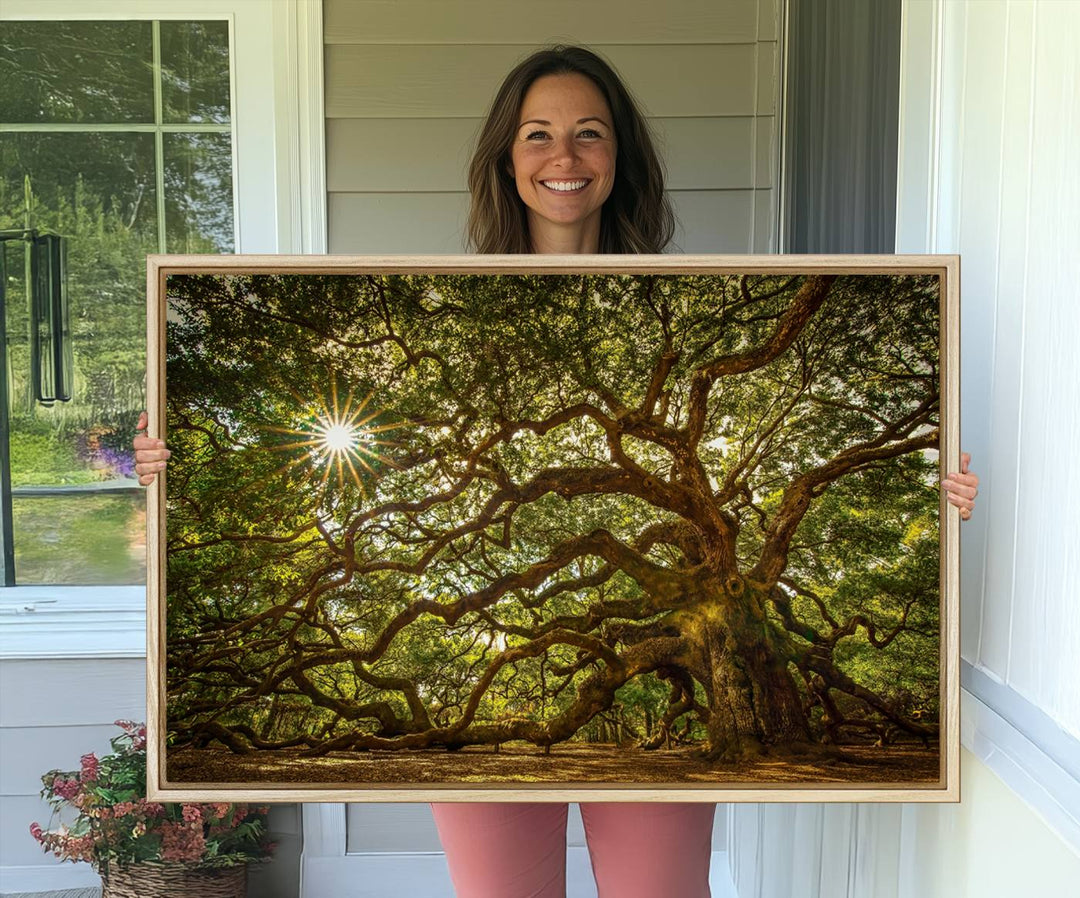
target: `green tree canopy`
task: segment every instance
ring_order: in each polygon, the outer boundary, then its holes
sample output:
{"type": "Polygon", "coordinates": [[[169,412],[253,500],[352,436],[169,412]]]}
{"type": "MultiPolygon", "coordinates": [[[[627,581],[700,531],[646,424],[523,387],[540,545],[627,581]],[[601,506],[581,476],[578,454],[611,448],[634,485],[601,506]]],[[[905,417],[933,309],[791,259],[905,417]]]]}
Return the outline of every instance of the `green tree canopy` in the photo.
{"type": "Polygon", "coordinates": [[[544,747],[576,736],[634,683],[668,683],[621,695],[658,703],[644,743],[654,747],[680,718],[699,725],[708,757],[734,757],[775,745],[843,739],[863,728],[936,736],[938,629],[938,280],[929,276],[745,276],[679,275],[170,276],[166,408],[173,456],[168,477],[168,718],[177,742],[220,740],[237,751],[300,744],[316,750],[448,746],[525,739],[544,747]]]}

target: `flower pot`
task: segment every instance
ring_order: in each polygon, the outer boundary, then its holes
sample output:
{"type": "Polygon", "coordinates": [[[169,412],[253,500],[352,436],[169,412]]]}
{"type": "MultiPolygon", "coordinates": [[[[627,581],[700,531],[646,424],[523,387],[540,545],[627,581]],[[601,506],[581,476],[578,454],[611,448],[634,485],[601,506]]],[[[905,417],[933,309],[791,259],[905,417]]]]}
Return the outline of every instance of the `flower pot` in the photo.
{"type": "Polygon", "coordinates": [[[107,874],[102,874],[102,898],[189,898],[246,898],[247,865],[241,865],[212,869],[208,869],[181,863],[160,863],[144,862],[124,868],[112,867],[107,874]]]}

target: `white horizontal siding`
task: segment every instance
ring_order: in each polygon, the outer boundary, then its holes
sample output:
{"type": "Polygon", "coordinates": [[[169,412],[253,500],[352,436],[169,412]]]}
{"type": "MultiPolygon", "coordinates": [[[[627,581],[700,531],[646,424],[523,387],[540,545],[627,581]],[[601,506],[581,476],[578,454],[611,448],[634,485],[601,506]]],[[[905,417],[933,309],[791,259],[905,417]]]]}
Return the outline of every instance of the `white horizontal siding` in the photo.
{"type": "Polygon", "coordinates": [[[468,210],[468,196],[465,192],[445,193],[396,192],[392,193],[331,193],[328,197],[328,215],[329,253],[334,254],[386,254],[401,253],[438,254],[463,252],[462,234],[468,210]]]}
{"type": "Polygon", "coordinates": [[[0,660],[0,690],[5,698],[0,706],[0,766],[3,770],[0,782],[0,872],[12,867],[51,866],[56,864],[29,835],[29,824],[34,821],[47,825],[52,810],[40,799],[41,775],[51,769],[78,770],[81,756],[91,751],[101,754],[110,752],[109,739],[121,732],[111,724],[117,719],[145,719],[145,661],[141,659],[86,659],[0,660]]]}
{"type": "MultiPolygon", "coordinates": [[[[438,118],[406,119],[368,118],[330,119],[327,124],[328,191],[333,192],[464,192],[471,149],[482,123],[482,118],[438,118]]],[[[773,182],[772,119],[749,116],[726,117],[652,118],[651,123],[667,168],[666,186],[671,190],[770,188],[773,182]]]]}
{"type": "MultiPolygon", "coordinates": [[[[56,728],[59,734],[74,732],[71,727],[108,724],[119,718],[142,720],[145,716],[145,661],[141,659],[56,659],[47,661],[25,660],[0,660],[0,678],[4,700],[0,707],[0,728],[40,728],[44,740],[47,730],[56,728]]],[[[79,756],[95,746],[89,746],[75,755],[76,763],[79,756]]]]}
{"type": "Polygon", "coordinates": [[[486,1],[452,5],[430,0],[326,0],[324,11],[329,251],[341,253],[451,253],[463,251],[468,200],[465,190],[466,170],[479,127],[495,89],[510,68],[537,46],[558,42],[590,44],[612,60],[649,114],[668,170],[668,185],[682,222],[675,241],[684,252],[768,252],[776,248],[775,177],[780,60],[778,0],[741,0],[722,4],[683,0],[662,7],[644,0],[548,4],[542,22],[573,22],[572,33],[547,33],[529,3],[486,1]]]}
{"type": "MultiPolygon", "coordinates": [[[[326,50],[326,117],[471,117],[484,113],[504,75],[530,51],[527,47],[500,45],[477,47],[470,45],[327,45],[326,50]]],[[[611,60],[650,115],[663,117],[773,114],[776,101],[767,88],[758,98],[756,65],[771,71],[772,42],[759,53],[756,41],[742,44],[634,45],[598,45],[593,48],[611,60]]]]}
{"type": "Polygon", "coordinates": [[[662,5],[652,0],[621,0],[616,13],[609,2],[582,3],[577,0],[549,0],[539,9],[532,0],[503,0],[499,2],[448,3],[443,0],[331,0],[325,4],[325,36],[327,44],[520,44],[529,46],[561,40],[589,44],[737,43],[758,40],[758,28],[775,28],[771,14],[759,15],[763,7],[757,0],[670,0],[662,5]],[[408,7],[408,15],[402,15],[402,6],[408,7]]]}
{"type": "MultiPolygon", "coordinates": [[[[459,253],[463,251],[461,234],[468,211],[468,193],[336,193],[329,196],[329,252],[345,254],[404,253],[459,253]]],[[[681,253],[745,253],[753,251],[755,202],[757,196],[762,196],[762,220],[768,224],[773,192],[749,190],[671,191],[670,196],[678,221],[674,241],[681,253]]]]}
{"type": "Polygon", "coordinates": [[[689,254],[704,253],[744,253],[763,251],[760,246],[754,244],[754,213],[756,196],[767,195],[770,205],[775,195],[772,190],[697,191],[672,191],[670,195],[677,219],[677,227],[674,240],[678,252],[689,254]]]}
{"type": "MultiPolygon", "coordinates": [[[[0,795],[36,794],[41,787],[40,776],[50,769],[78,769],[81,755],[91,751],[100,753],[109,751],[109,740],[121,732],[110,723],[60,726],[46,725],[32,726],[0,727],[0,795]]],[[[136,718],[142,720],[145,710],[136,718]]]]}

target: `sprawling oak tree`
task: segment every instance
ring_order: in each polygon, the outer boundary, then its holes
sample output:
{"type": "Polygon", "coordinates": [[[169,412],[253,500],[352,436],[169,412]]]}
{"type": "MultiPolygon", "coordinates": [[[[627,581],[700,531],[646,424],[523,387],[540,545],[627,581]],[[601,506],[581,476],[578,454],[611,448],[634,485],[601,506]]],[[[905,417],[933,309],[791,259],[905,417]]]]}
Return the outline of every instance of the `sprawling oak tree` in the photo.
{"type": "Polygon", "coordinates": [[[680,720],[710,759],[845,739],[870,728],[885,736],[936,737],[938,630],[938,280],[929,276],[433,275],[429,276],[175,276],[169,278],[168,437],[174,452],[168,482],[168,720],[176,745],[222,742],[237,751],[303,745],[314,751],[421,748],[525,740],[546,748],[570,738],[613,707],[630,684],[662,679],[671,689],[640,742],[656,748],[680,720]]]}

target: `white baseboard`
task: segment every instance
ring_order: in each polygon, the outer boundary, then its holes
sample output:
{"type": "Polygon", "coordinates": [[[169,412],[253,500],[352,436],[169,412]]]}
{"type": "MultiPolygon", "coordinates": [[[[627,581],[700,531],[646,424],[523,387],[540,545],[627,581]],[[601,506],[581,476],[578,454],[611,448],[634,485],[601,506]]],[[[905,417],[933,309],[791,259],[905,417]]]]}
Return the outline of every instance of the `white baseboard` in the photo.
{"type": "MultiPolygon", "coordinates": [[[[1074,850],[1080,853],[1080,783],[1069,768],[1061,765],[1042,747],[1000,713],[977,696],[964,689],[961,694],[961,743],[992,770],[1074,850]]],[[[1065,745],[1070,737],[1062,733],[1059,740],[1065,745]]],[[[1073,760],[1073,767],[1080,762],[1073,760]]]]}

